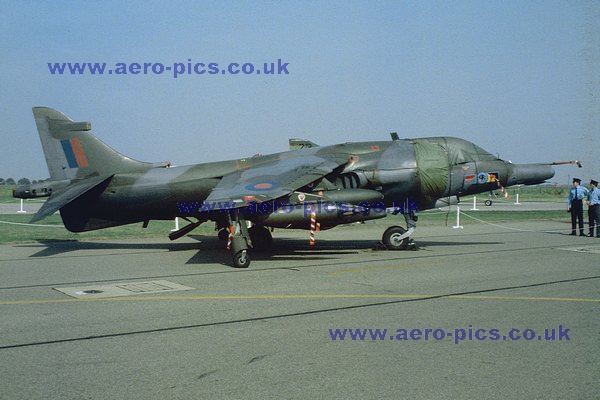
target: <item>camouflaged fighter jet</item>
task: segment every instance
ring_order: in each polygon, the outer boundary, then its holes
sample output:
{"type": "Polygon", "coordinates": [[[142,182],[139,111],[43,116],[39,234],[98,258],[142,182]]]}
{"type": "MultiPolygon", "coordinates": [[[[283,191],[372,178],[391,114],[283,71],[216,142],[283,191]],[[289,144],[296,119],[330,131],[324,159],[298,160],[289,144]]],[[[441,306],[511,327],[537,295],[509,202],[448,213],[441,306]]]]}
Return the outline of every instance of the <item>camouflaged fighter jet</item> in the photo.
{"type": "Polygon", "coordinates": [[[452,137],[401,139],[392,133],[392,140],[319,146],[307,140],[290,139],[290,151],[227,161],[172,167],[167,163],[152,163],[136,161],[113,150],[92,135],[90,122],[75,122],[59,111],[37,106],[33,111],[51,179],[40,183],[18,186],[13,195],[19,198],[50,197],[33,217],[32,223],[59,211],[66,228],[75,233],[140,222],[146,227],[150,220],[167,220],[181,217],[190,224],[169,235],[172,240],[182,237],[204,222],[214,221],[220,238],[230,241],[234,267],[247,267],[250,262],[248,248],[263,249],[270,246],[272,238],[268,228],[310,229],[312,216],[323,230],[354,222],[381,218],[390,213],[404,215],[408,229],[398,226],[388,228],[383,234],[382,242],[388,249],[401,249],[406,247],[416,227],[416,212],[456,202],[461,195],[485,192],[504,186],[541,183],[555,175],[550,164],[514,164],[500,159],[468,141],[452,137]]]}

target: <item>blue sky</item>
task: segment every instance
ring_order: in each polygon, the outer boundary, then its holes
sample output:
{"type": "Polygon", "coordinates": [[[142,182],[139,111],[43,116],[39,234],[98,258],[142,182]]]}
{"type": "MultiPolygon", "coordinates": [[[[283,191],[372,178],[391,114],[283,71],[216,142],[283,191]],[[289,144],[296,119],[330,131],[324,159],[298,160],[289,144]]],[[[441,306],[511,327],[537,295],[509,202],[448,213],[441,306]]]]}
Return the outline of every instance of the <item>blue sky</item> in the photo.
{"type": "Polygon", "coordinates": [[[289,137],[304,137],[321,144],[388,139],[390,131],[398,131],[400,137],[459,136],[516,163],[583,159],[584,170],[563,166],[554,181],[565,182],[572,176],[600,178],[600,3],[593,1],[493,1],[261,2],[223,1],[205,2],[128,2],[4,1],[0,18],[0,115],[1,119],[0,178],[46,178],[48,174],[31,112],[32,106],[47,106],[58,109],[77,121],[91,121],[93,132],[108,145],[131,157],[146,161],[172,161],[176,166],[285,151],[289,137]],[[288,75],[184,75],[174,79],[170,73],[159,75],[50,75],[48,62],[106,62],[110,68],[117,63],[186,63],[189,58],[194,62],[241,63],[288,62],[288,75]]]}

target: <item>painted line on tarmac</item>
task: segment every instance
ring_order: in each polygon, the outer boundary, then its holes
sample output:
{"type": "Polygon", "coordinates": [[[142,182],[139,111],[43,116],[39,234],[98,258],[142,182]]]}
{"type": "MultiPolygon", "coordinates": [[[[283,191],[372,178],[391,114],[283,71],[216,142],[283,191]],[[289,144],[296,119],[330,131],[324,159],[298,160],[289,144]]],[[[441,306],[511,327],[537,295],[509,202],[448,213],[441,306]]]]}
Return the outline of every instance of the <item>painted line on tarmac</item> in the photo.
{"type": "Polygon", "coordinates": [[[574,302],[583,302],[600,303],[600,299],[588,298],[550,297],[512,296],[470,295],[455,295],[415,294],[291,294],[289,295],[224,295],[206,296],[200,295],[196,296],[192,295],[188,296],[146,296],[101,298],[79,299],[46,299],[30,300],[0,301],[0,305],[25,305],[71,303],[96,302],[152,301],[195,300],[291,300],[314,299],[318,300],[337,299],[415,299],[438,298],[442,297],[452,299],[485,300],[507,300],[530,301],[551,301],[574,302]]]}

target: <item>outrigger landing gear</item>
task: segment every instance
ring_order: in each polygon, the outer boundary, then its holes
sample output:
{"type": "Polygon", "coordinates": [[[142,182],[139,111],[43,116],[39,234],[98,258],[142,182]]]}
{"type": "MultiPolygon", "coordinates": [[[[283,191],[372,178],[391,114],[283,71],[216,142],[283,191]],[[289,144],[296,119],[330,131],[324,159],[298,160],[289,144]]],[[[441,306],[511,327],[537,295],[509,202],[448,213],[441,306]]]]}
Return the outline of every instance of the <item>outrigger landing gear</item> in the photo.
{"type": "Polygon", "coordinates": [[[400,250],[415,249],[415,243],[410,237],[415,231],[418,218],[414,211],[411,211],[402,215],[404,215],[408,230],[399,226],[394,226],[387,228],[382,237],[382,242],[385,249],[392,250],[400,250]]]}
{"type": "Polygon", "coordinates": [[[248,252],[248,240],[250,237],[245,220],[239,210],[235,208],[229,216],[229,220],[230,226],[233,226],[233,236],[231,239],[231,248],[233,255],[233,266],[236,268],[247,268],[250,264],[250,258],[248,252]]]}

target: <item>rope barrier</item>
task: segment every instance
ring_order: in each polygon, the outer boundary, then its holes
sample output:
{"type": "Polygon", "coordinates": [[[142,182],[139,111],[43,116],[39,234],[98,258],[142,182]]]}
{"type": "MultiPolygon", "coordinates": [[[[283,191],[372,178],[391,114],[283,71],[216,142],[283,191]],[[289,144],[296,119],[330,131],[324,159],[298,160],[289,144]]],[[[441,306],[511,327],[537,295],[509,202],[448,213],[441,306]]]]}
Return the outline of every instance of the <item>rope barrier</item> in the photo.
{"type": "Polygon", "coordinates": [[[12,225],[28,226],[37,227],[53,227],[64,228],[64,226],[62,225],[51,225],[37,224],[21,223],[5,221],[0,221],[0,223],[12,225]]]}
{"type": "Polygon", "coordinates": [[[567,229],[545,230],[530,230],[511,227],[506,226],[493,223],[485,221],[470,215],[466,213],[462,212],[462,215],[484,224],[504,229],[522,232],[541,233],[545,233],[566,232],[570,232],[572,229],[567,229]]]}

